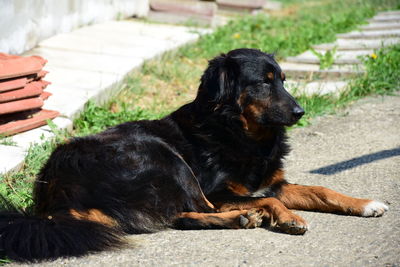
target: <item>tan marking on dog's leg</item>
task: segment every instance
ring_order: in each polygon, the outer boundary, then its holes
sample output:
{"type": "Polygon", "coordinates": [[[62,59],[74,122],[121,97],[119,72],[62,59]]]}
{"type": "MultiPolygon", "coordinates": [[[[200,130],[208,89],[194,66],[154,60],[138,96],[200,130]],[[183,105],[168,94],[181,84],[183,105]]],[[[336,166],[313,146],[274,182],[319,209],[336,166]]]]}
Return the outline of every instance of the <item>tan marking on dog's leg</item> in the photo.
{"type": "Polygon", "coordinates": [[[185,218],[192,219],[197,221],[206,228],[208,226],[218,226],[224,228],[232,229],[236,229],[245,228],[245,229],[257,227],[261,225],[264,214],[264,210],[260,209],[251,209],[249,210],[238,210],[226,212],[218,213],[209,213],[187,212],[183,212],[178,215],[177,218],[185,218]]]}
{"type": "Polygon", "coordinates": [[[272,226],[278,226],[282,230],[287,233],[292,234],[303,234],[308,230],[308,226],[305,220],[300,216],[295,214],[287,208],[285,206],[281,201],[275,198],[255,198],[257,199],[234,203],[225,203],[220,205],[219,210],[223,212],[229,211],[240,210],[248,210],[252,208],[263,208],[266,212],[264,217],[269,219],[271,223],[269,224],[272,226]]]}
{"type": "Polygon", "coordinates": [[[282,190],[278,198],[283,202],[286,207],[290,209],[307,210],[311,210],[324,212],[337,213],[360,216],[381,216],[388,208],[386,205],[380,202],[367,199],[354,198],[334,191],[330,189],[320,186],[310,186],[287,184],[288,185],[283,185],[282,190]]]}
{"type": "Polygon", "coordinates": [[[242,184],[231,181],[228,181],[227,183],[227,187],[229,190],[237,195],[242,196],[246,196],[250,194],[249,190],[243,185],[242,184]]]}
{"type": "Polygon", "coordinates": [[[75,218],[79,220],[86,220],[95,222],[112,227],[116,226],[117,222],[112,218],[104,214],[104,213],[97,209],[90,209],[86,211],[79,211],[74,209],[70,209],[70,214],[75,218]]]}

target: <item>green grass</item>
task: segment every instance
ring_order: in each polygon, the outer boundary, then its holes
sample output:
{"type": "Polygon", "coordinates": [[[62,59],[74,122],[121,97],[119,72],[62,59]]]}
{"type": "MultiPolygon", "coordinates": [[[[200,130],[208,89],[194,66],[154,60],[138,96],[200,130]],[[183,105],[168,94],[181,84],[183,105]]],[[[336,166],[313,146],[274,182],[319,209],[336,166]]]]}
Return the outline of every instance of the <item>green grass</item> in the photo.
{"type": "Polygon", "coordinates": [[[391,47],[385,48],[378,51],[370,57],[367,57],[363,60],[367,70],[366,74],[362,77],[351,82],[350,89],[341,95],[340,101],[352,101],[373,93],[374,94],[386,94],[391,93],[400,89],[400,45],[396,45],[391,47]]]}
{"type": "Polygon", "coordinates": [[[347,32],[353,29],[358,25],[366,22],[366,18],[372,17],[377,11],[390,7],[394,7],[398,1],[390,0],[327,0],[323,1],[295,1],[299,4],[294,7],[290,16],[281,16],[278,14],[269,18],[262,14],[255,16],[247,16],[239,20],[234,20],[225,27],[218,28],[215,33],[204,37],[194,46],[190,46],[182,50],[182,56],[190,58],[209,58],[214,56],[219,53],[242,47],[257,48],[267,52],[271,52],[275,53],[278,59],[296,55],[308,49],[310,45],[315,44],[334,41],[337,33],[347,32]]]}
{"type": "Polygon", "coordinates": [[[79,136],[95,133],[102,131],[111,126],[119,124],[128,121],[142,120],[149,119],[156,119],[160,118],[164,114],[158,114],[150,112],[150,111],[138,108],[139,109],[130,109],[127,105],[121,104],[119,107],[120,110],[113,110],[114,103],[109,104],[106,106],[98,106],[92,102],[90,102],[86,105],[85,112],[77,119],[74,121],[76,135],[81,135],[79,136]]]}
{"type": "Polygon", "coordinates": [[[15,146],[16,144],[16,142],[11,139],[13,138],[9,137],[8,137],[0,135],[0,145],[2,145],[15,146]]]}
{"type": "Polygon", "coordinates": [[[31,146],[28,152],[22,171],[15,173],[0,176],[0,194],[3,198],[0,198],[1,204],[3,208],[15,207],[20,210],[24,211],[28,211],[32,204],[32,187],[36,176],[42,166],[56,146],[57,144],[57,139],[47,141],[40,145],[31,146]]]}
{"type": "MultiPolygon", "coordinates": [[[[354,0],[342,1],[324,0],[318,1],[284,0],[287,9],[270,17],[262,15],[244,17],[216,30],[213,34],[202,37],[197,43],[185,46],[177,51],[165,54],[162,58],[146,62],[142,69],[126,80],[122,87],[122,93],[109,104],[101,107],[89,103],[81,117],[74,121],[75,129],[72,135],[79,136],[98,132],[108,127],[128,120],[151,119],[159,118],[193,98],[196,92],[199,78],[209,59],[222,52],[241,47],[255,47],[268,52],[275,52],[278,59],[297,54],[306,50],[313,44],[333,41],[336,33],[349,31],[373,15],[376,11],[398,6],[397,0],[354,0]]],[[[311,97],[302,95],[297,98],[306,111],[306,115],[298,125],[307,125],[313,117],[333,112],[339,108],[369,94],[386,94],[399,89],[400,46],[396,46],[391,49],[378,52],[376,59],[370,58],[365,61],[368,74],[353,81],[350,89],[338,97],[328,95],[311,97]]],[[[56,139],[31,147],[23,169],[17,173],[0,176],[0,193],[5,200],[2,206],[12,205],[27,212],[32,203],[31,192],[34,178],[54,148],[70,136],[53,128],[57,136],[56,139]]]]}

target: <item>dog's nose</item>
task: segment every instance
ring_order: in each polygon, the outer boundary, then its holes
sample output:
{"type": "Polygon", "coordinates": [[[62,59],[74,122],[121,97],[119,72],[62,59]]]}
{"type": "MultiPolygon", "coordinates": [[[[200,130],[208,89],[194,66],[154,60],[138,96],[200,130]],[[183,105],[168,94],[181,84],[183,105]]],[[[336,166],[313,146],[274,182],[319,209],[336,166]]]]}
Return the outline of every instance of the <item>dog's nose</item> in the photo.
{"type": "Polygon", "coordinates": [[[305,112],[301,107],[297,106],[293,109],[292,115],[293,113],[293,115],[296,119],[300,119],[304,114],[305,112]]]}

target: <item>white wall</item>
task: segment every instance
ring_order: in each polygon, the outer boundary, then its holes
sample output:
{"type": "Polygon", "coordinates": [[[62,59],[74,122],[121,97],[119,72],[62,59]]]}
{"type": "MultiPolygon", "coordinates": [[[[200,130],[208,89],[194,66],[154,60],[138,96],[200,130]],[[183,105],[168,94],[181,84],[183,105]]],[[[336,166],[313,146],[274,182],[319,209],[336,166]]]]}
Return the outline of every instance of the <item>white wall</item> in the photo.
{"type": "Polygon", "coordinates": [[[39,41],[61,32],[68,32],[80,26],[92,24],[110,20],[121,19],[133,16],[141,17],[146,16],[149,8],[149,0],[0,0],[0,52],[15,54],[20,54],[34,47],[39,41]]]}

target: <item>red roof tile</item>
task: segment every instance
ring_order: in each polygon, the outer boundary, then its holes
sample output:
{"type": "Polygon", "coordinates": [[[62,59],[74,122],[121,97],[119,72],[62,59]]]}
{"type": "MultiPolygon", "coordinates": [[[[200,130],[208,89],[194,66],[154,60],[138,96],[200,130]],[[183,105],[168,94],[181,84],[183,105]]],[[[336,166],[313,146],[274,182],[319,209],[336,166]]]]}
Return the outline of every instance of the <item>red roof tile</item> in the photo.
{"type": "Polygon", "coordinates": [[[60,113],[56,111],[46,110],[39,110],[41,111],[36,110],[31,112],[23,112],[12,116],[13,119],[6,123],[1,126],[1,115],[0,118],[0,135],[10,135],[18,133],[42,126],[47,124],[46,120],[56,118],[60,113]]]}
{"type": "Polygon", "coordinates": [[[20,100],[3,103],[0,103],[0,115],[12,113],[31,109],[39,108],[43,106],[43,101],[44,100],[39,97],[34,97],[36,98],[31,98],[20,100]]]}
{"type": "Polygon", "coordinates": [[[44,65],[45,65],[47,61],[41,57],[37,56],[23,57],[16,56],[4,54],[5,53],[0,53],[0,79],[5,79],[19,77],[31,74],[39,73],[44,65]]]}
{"type": "Polygon", "coordinates": [[[2,93],[0,93],[0,103],[8,102],[26,98],[29,97],[38,96],[42,93],[44,89],[48,84],[47,82],[43,81],[35,81],[37,82],[32,82],[27,84],[24,88],[10,91],[2,93]]]}

